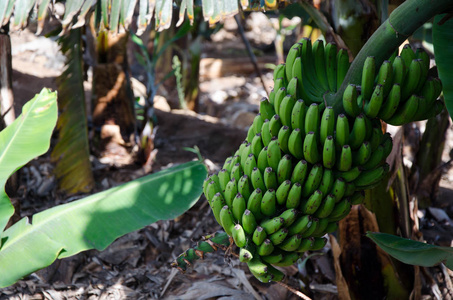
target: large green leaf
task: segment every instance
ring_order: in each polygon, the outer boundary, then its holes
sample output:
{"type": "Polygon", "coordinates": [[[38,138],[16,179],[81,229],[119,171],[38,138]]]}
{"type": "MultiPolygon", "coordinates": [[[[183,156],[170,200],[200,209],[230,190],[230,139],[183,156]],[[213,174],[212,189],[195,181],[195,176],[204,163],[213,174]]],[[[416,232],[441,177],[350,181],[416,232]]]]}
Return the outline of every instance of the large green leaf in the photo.
{"type": "Polygon", "coordinates": [[[83,92],[83,73],[82,28],[77,28],[67,32],[59,38],[59,42],[61,49],[66,58],[66,68],[63,72],[57,79],[59,97],[58,102],[61,113],[58,119],[57,128],[59,131],[58,141],[52,152],[51,157],[54,162],[56,162],[55,174],[59,180],[59,186],[68,193],[89,192],[94,185],[94,181],[89,156],[88,134],[85,101],[85,97],[83,92]]]}
{"type": "Polygon", "coordinates": [[[432,31],[433,45],[434,47],[435,59],[438,70],[439,76],[442,82],[443,88],[443,93],[446,106],[451,117],[453,117],[453,76],[452,72],[453,60],[453,19],[451,15],[449,15],[450,19],[444,18],[448,15],[437,15],[434,19],[432,31]]]}
{"type": "Polygon", "coordinates": [[[370,238],[387,253],[397,259],[407,264],[417,265],[427,267],[438,265],[440,263],[444,263],[448,268],[453,270],[453,247],[442,247],[428,244],[403,238],[393,235],[382,233],[374,233],[368,232],[367,235],[370,238]]]}
{"type": "Polygon", "coordinates": [[[31,221],[26,217],[6,230],[0,237],[4,244],[0,250],[0,287],[4,287],[12,284],[27,274],[51,264],[55,259],[67,257],[88,249],[94,249],[103,250],[118,237],[127,233],[134,231],[159,220],[173,219],[188,210],[198,199],[201,194],[203,181],[207,174],[206,167],[199,161],[184,164],[138,179],[122,185],[67,204],[57,206],[34,215],[31,221]]]}
{"type": "Polygon", "coordinates": [[[0,132],[0,231],[3,231],[8,221],[15,211],[5,191],[5,183],[12,173],[35,157],[44,153],[48,150],[50,143],[50,137],[57,120],[57,110],[56,93],[53,93],[46,89],[42,89],[41,93],[25,104],[22,110],[22,114],[9,126],[0,132]]]}

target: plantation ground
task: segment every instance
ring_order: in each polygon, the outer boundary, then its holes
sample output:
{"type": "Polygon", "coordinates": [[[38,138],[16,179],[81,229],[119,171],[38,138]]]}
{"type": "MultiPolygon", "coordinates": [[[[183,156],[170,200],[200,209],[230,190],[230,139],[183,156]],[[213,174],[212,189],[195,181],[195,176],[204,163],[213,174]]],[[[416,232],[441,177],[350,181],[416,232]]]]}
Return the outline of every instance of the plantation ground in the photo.
{"type": "MultiPolygon", "coordinates": [[[[0,289],[0,299],[263,299],[298,299],[282,285],[259,283],[235,257],[225,256],[221,250],[196,263],[186,275],[170,267],[171,262],[181,253],[205,235],[220,230],[220,226],[216,223],[203,196],[194,207],[176,220],[159,222],[120,238],[103,252],[91,250],[57,262],[45,269],[32,274],[11,287],[0,289]]],[[[159,91],[162,96],[156,111],[159,123],[155,141],[155,159],[151,167],[154,172],[171,165],[196,159],[196,155],[182,148],[198,146],[211,171],[218,170],[227,156],[234,151],[245,137],[247,127],[257,112],[259,99],[266,94],[250,63],[242,43],[235,33],[234,24],[216,35],[213,42],[204,44],[204,58],[202,62],[201,104],[199,114],[170,108],[177,106],[177,94],[169,89],[159,91]]],[[[12,35],[13,63],[13,84],[18,113],[22,105],[44,87],[55,89],[55,77],[60,74],[64,61],[55,43],[45,38],[36,36],[28,31],[12,35]]],[[[15,201],[20,201],[22,218],[47,208],[74,200],[83,196],[67,197],[57,190],[56,182],[52,175],[53,165],[46,154],[30,163],[21,170],[21,185],[15,201]]],[[[287,275],[287,284],[302,291],[314,299],[337,299],[340,287],[335,279],[334,261],[330,243],[321,251],[302,263],[283,269],[287,275]]],[[[453,172],[447,167],[441,181],[440,193],[432,208],[419,211],[420,224],[428,242],[450,247],[453,237],[453,172]]],[[[93,165],[96,181],[96,192],[144,175],[144,169],[137,165],[119,166],[114,157],[100,159],[93,156],[93,165]]],[[[421,284],[423,299],[449,299],[453,298],[452,271],[438,267],[426,269],[421,284]]],[[[267,87],[272,86],[272,74],[264,68],[265,63],[275,63],[275,55],[263,39],[256,38],[262,50],[259,61],[267,87]]],[[[449,159],[449,151],[453,145],[453,132],[450,128],[443,159],[446,163],[449,159]]],[[[410,142],[405,149],[407,163],[411,164],[410,142]]],[[[90,96],[90,85],[86,84],[86,95],[90,96]]]]}

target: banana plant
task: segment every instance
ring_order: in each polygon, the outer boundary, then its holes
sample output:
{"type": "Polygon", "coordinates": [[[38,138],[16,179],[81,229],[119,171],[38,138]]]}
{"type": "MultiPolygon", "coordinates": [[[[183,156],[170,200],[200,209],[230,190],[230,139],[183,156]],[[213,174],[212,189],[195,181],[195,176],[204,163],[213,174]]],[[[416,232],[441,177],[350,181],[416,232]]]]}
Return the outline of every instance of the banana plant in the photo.
{"type": "Polygon", "coordinates": [[[79,200],[54,207],[22,219],[5,230],[6,224],[15,211],[4,189],[5,183],[10,175],[33,158],[46,152],[50,144],[50,138],[57,120],[57,93],[44,90],[24,106],[22,113],[14,122],[0,133],[1,148],[0,155],[0,227],[0,288],[13,284],[22,277],[47,266],[57,259],[68,257],[89,249],[103,250],[117,238],[125,234],[139,229],[159,220],[173,219],[188,210],[199,198],[203,181],[207,174],[206,168],[201,161],[193,161],[152,174],[79,200]]]}

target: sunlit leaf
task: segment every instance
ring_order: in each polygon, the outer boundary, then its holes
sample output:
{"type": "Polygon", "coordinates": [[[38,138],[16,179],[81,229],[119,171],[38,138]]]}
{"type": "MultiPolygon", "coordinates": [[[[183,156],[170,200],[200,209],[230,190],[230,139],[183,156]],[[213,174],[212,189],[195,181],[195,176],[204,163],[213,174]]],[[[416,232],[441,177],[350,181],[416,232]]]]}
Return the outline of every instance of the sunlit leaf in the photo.
{"type": "Polygon", "coordinates": [[[31,222],[25,217],[1,234],[0,239],[5,242],[0,249],[0,287],[6,287],[32,272],[50,265],[55,259],[67,257],[89,249],[103,250],[117,238],[125,234],[139,229],[159,220],[173,219],[183,213],[196,203],[202,191],[202,185],[207,173],[206,168],[200,161],[184,164],[153,174],[141,178],[73,202],[57,206],[34,215],[31,222]]]}
{"type": "Polygon", "coordinates": [[[50,143],[50,137],[57,120],[57,109],[56,94],[44,89],[37,95],[23,106],[22,113],[12,124],[0,132],[0,227],[0,231],[4,229],[9,219],[14,214],[14,209],[5,191],[4,187],[7,180],[11,174],[34,158],[44,153],[48,150],[50,143]]]}
{"type": "Polygon", "coordinates": [[[393,257],[407,264],[417,265],[427,267],[434,266],[443,263],[449,268],[453,270],[453,247],[442,247],[428,244],[403,238],[393,235],[382,233],[376,233],[368,232],[367,236],[375,242],[380,248],[393,257]]]}

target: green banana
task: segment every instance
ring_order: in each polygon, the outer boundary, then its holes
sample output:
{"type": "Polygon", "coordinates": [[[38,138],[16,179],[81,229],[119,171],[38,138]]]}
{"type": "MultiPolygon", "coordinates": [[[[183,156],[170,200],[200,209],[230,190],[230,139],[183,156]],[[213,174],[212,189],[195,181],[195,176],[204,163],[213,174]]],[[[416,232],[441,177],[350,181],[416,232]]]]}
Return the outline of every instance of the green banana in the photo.
{"type": "Polygon", "coordinates": [[[406,74],[406,70],[408,65],[405,64],[404,61],[401,56],[397,56],[394,61],[392,65],[394,71],[393,72],[393,84],[397,84],[402,85],[405,80],[406,74]]]}
{"type": "Polygon", "coordinates": [[[279,245],[280,244],[284,241],[288,234],[288,229],[283,227],[276,232],[268,236],[269,240],[275,245],[279,245]]]}
{"type": "Polygon", "coordinates": [[[361,110],[360,109],[357,103],[358,95],[357,86],[353,84],[348,84],[343,94],[343,107],[345,111],[349,116],[354,117],[358,116],[359,115],[361,110]]]}
{"type": "Polygon", "coordinates": [[[273,137],[268,146],[267,153],[267,158],[268,164],[273,170],[277,170],[278,169],[278,165],[282,157],[281,149],[280,148],[278,144],[278,140],[277,137],[273,137]]]}
{"type": "Polygon", "coordinates": [[[262,244],[266,238],[267,236],[266,232],[264,230],[261,226],[257,226],[254,232],[252,237],[252,241],[258,246],[262,244]]]}
{"type": "Polygon", "coordinates": [[[222,207],[219,214],[220,224],[224,229],[226,233],[230,236],[232,236],[232,231],[235,225],[232,213],[228,206],[229,205],[226,205],[222,207]]]}
{"type": "Polygon", "coordinates": [[[411,62],[408,69],[407,75],[401,89],[402,95],[402,99],[404,100],[406,99],[415,92],[422,75],[422,66],[420,60],[416,59],[415,59],[411,61],[411,62]]]}
{"type": "Polygon", "coordinates": [[[300,100],[297,100],[293,107],[293,109],[291,113],[291,127],[293,130],[297,128],[302,131],[302,134],[304,134],[305,124],[305,117],[307,108],[304,101],[302,99],[298,99],[300,100]]]}
{"type": "Polygon", "coordinates": [[[301,233],[300,233],[303,239],[304,238],[311,237],[313,233],[314,232],[315,232],[317,228],[319,223],[319,219],[317,218],[312,218],[312,223],[310,227],[305,232],[301,233]]]}
{"type": "Polygon", "coordinates": [[[291,131],[288,126],[282,126],[279,131],[278,133],[277,140],[278,138],[278,143],[281,149],[284,153],[289,153],[289,148],[288,146],[289,142],[289,138],[291,134],[291,131]]]}
{"type": "Polygon", "coordinates": [[[286,59],[286,66],[285,70],[286,78],[288,81],[293,77],[293,71],[292,69],[294,65],[294,63],[297,57],[299,57],[301,52],[301,45],[299,44],[294,44],[288,52],[286,59]]]}
{"type": "MultiPolygon", "coordinates": [[[[299,99],[301,96],[299,87],[301,83],[299,82],[297,77],[293,77],[289,82],[287,86],[287,88],[288,96],[292,97],[294,99],[299,99]]],[[[280,113],[282,113],[282,104],[280,107],[280,113]]],[[[295,103],[295,100],[294,101],[295,103]]]]}
{"type": "Polygon", "coordinates": [[[315,164],[310,171],[310,172],[302,190],[302,195],[303,197],[307,197],[312,194],[316,190],[317,190],[321,182],[323,173],[323,168],[321,164],[315,164]]]}
{"type": "Polygon", "coordinates": [[[412,95],[402,106],[400,106],[393,116],[389,119],[385,120],[387,123],[396,126],[400,126],[407,123],[412,122],[418,108],[418,104],[420,100],[420,97],[416,95],[412,95]]]}
{"type": "MultiPolygon", "coordinates": [[[[257,278],[259,278],[263,275],[267,274],[268,270],[268,266],[262,262],[259,256],[257,255],[253,257],[253,259],[248,262],[247,263],[248,266],[253,275],[258,276],[257,278]]],[[[268,282],[271,280],[267,281],[268,282]]]]}
{"type": "Polygon", "coordinates": [[[329,106],[324,109],[321,119],[319,135],[320,133],[320,140],[323,145],[325,140],[328,136],[333,136],[335,129],[335,113],[333,108],[329,106]]]}
{"type": "Polygon", "coordinates": [[[266,256],[271,254],[274,250],[274,245],[269,238],[268,238],[264,240],[264,241],[257,249],[257,253],[261,256],[266,256]]]}
{"type": "Polygon", "coordinates": [[[384,101],[384,92],[383,87],[381,84],[377,84],[373,92],[369,101],[366,101],[364,108],[365,115],[370,118],[374,118],[378,115],[379,111],[381,108],[384,101]]]}
{"type": "MultiPolygon", "coordinates": [[[[296,103],[295,97],[291,95],[286,95],[282,100],[279,111],[279,113],[281,117],[281,123],[286,126],[291,127],[291,122],[292,112],[294,107],[296,103]]],[[[293,79],[297,80],[297,77],[293,79]]]]}
{"type": "Polygon", "coordinates": [[[399,104],[401,100],[401,86],[397,83],[395,83],[392,87],[387,97],[387,98],[378,114],[378,117],[383,120],[386,120],[392,117],[395,112],[397,111],[399,104]]]}
{"type": "Polygon", "coordinates": [[[334,208],[337,201],[336,202],[336,198],[334,194],[328,194],[324,199],[321,205],[318,209],[315,214],[315,217],[322,219],[326,218],[330,215],[334,208]]]}
{"type": "Polygon", "coordinates": [[[269,130],[271,134],[272,137],[278,136],[279,131],[282,126],[282,122],[279,115],[277,114],[276,114],[270,119],[269,124],[269,130]]]}
{"type": "Polygon", "coordinates": [[[258,156],[257,162],[257,166],[261,173],[264,173],[265,169],[269,166],[267,160],[267,153],[268,147],[263,147],[258,156]]]}
{"type": "Polygon", "coordinates": [[[279,217],[273,217],[275,218],[268,219],[261,222],[260,225],[263,228],[267,235],[270,235],[278,231],[283,226],[285,222],[283,218],[279,217]]]}
{"type": "Polygon", "coordinates": [[[331,194],[335,197],[335,201],[336,203],[340,201],[343,197],[345,193],[346,188],[346,184],[345,180],[341,177],[340,177],[336,179],[331,190],[331,194]]]}
{"type": "Polygon", "coordinates": [[[326,168],[332,168],[335,164],[336,153],[335,148],[335,142],[333,138],[333,136],[328,136],[325,140],[323,150],[323,166],[326,168]]]}
{"type": "Polygon", "coordinates": [[[298,183],[301,185],[303,184],[308,173],[308,165],[307,161],[303,160],[300,160],[296,165],[293,170],[292,172],[291,181],[293,183],[298,183]]]}
{"type": "Polygon", "coordinates": [[[284,277],[285,279],[285,274],[279,270],[275,268],[271,265],[269,265],[268,268],[268,272],[271,276],[272,274],[272,281],[279,282],[283,281],[284,277]]]}
{"type": "Polygon", "coordinates": [[[283,259],[277,263],[275,263],[272,265],[279,267],[285,267],[293,265],[296,261],[300,258],[298,253],[296,252],[285,252],[287,253],[283,255],[283,259]]]}
{"type": "Polygon", "coordinates": [[[319,105],[316,103],[312,103],[308,108],[306,112],[305,123],[305,133],[312,132],[318,134],[320,129],[320,114],[319,105]]]}
{"type": "Polygon", "coordinates": [[[292,170],[292,165],[291,156],[289,155],[284,155],[280,161],[277,168],[277,176],[278,184],[280,184],[287,180],[291,180],[292,170]]]}
{"type": "Polygon", "coordinates": [[[380,145],[383,135],[381,124],[379,120],[375,119],[377,121],[373,122],[371,132],[372,130],[372,134],[369,140],[372,152],[376,151],[377,147],[380,145]]]}
{"type": "Polygon", "coordinates": [[[268,189],[264,195],[261,201],[261,213],[266,216],[270,216],[275,215],[277,208],[277,204],[276,193],[274,189],[268,189]]]}
{"type": "Polygon", "coordinates": [[[263,197],[263,193],[261,189],[257,188],[252,193],[249,198],[247,202],[247,208],[255,217],[257,221],[261,219],[263,215],[261,212],[261,202],[263,197]]]}
{"type": "Polygon", "coordinates": [[[267,189],[277,189],[278,187],[278,183],[276,174],[271,167],[269,167],[265,169],[264,176],[264,182],[266,186],[267,189]]]}
{"type": "Polygon", "coordinates": [[[232,178],[227,184],[224,194],[226,204],[229,206],[231,206],[234,198],[238,192],[237,180],[234,178],[232,178]]]}
{"type": "Polygon", "coordinates": [[[211,207],[215,218],[220,225],[220,212],[223,206],[227,205],[226,204],[224,200],[224,199],[220,193],[216,193],[213,198],[211,202],[211,207]]]}
{"type": "Polygon", "coordinates": [[[298,249],[302,240],[302,239],[301,235],[297,234],[291,236],[285,240],[279,245],[277,246],[281,249],[288,252],[292,252],[298,249]]]}
{"type": "MultiPolygon", "coordinates": [[[[233,157],[231,156],[226,159],[224,165],[223,163],[222,169],[226,170],[230,173],[231,171],[232,164],[231,166],[231,164],[233,160],[233,157]]],[[[205,190],[204,191],[205,193],[205,190]]]]}
{"type": "Polygon", "coordinates": [[[314,164],[318,163],[321,159],[321,154],[319,153],[318,146],[317,136],[315,132],[311,131],[306,134],[303,145],[303,155],[306,161],[312,164],[314,164]]]}
{"type": "Polygon", "coordinates": [[[347,50],[343,49],[340,49],[337,55],[337,66],[338,64],[337,71],[337,90],[339,90],[342,83],[349,69],[350,64],[349,61],[349,56],[347,50]]]}
{"type": "Polygon", "coordinates": [[[270,126],[269,128],[270,123],[269,119],[265,119],[263,125],[261,129],[261,135],[262,141],[264,146],[268,146],[271,140],[272,136],[270,132],[270,126]]]}
{"type": "Polygon", "coordinates": [[[367,130],[366,121],[365,119],[368,118],[362,114],[359,114],[355,119],[350,134],[348,141],[349,139],[349,144],[352,150],[355,150],[359,148],[363,143],[366,137],[367,130]]]}
{"type": "Polygon", "coordinates": [[[301,211],[306,214],[313,215],[317,210],[320,206],[322,202],[323,196],[322,192],[320,190],[316,190],[306,201],[301,204],[301,211]]]}
{"type": "Polygon", "coordinates": [[[265,262],[271,265],[271,264],[275,264],[283,260],[283,256],[282,252],[278,251],[275,251],[269,255],[265,256],[262,256],[261,259],[265,262]]]}
{"type": "Polygon", "coordinates": [[[328,218],[329,222],[335,222],[340,220],[344,218],[350,212],[351,208],[351,202],[349,198],[344,198],[344,199],[337,203],[334,209],[328,218]]]}
{"type": "Polygon", "coordinates": [[[256,157],[254,158],[258,158],[259,155],[263,147],[264,147],[261,136],[261,134],[259,131],[253,138],[251,144],[251,153],[256,157]]]}
{"type": "Polygon", "coordinates": [[[385,98],[389,93],[392,87],[393,83],[393,69],[392,62],[388,60],[385,60],[382,64],[379,70],[377,77],[376,84],[378,85],[382,85],[383,87],[383,92],[385,98]]]}
{"type": "Polygon", "coordinates": [[[312,237],[308,237],[310,238],[306,238],[302,239],[302,240],[299,246],[295,251],[299,253],[305,252],[310,250],[313,245],[314,241],[314,238],[312,237]]]}
{"type": "Polygon", "coordinates": [[[247,249],[247,244],[246,247],[242,248],[240,248],[239,257],[240,262],[242,262],[246,263],[252,260],[253,258],[253,254],[251,250],[249,249],[247,249]]]}
{"type": "Polygon", "coordinates": [[[250,153],[251,155],[251,143],[247,143],[243,148],[241,152],[240,153],[240,162],[242,169],[243,171],[244,169],[245,163],[250,153]]]}
{"type": "Polygon", "coordinates": [[[256,134],[261,132],[261,129],[264,122],[264,119],[262,118],[260,113],[258,113],[255,117],[253,122],[251,126],[256,134]]]}
{"type": "Polygon", "coordinates": [[[343,114],[339,114],[337,118],[335,135],[336,145],[338,148],[342,147],[347,144],[349,144],[349,138],[350,134],[349,123],[348,118],[343,114]]]}
{"type": "Polygon", "coordinates": [[[209,204],[211,202],[213,198],[216,193],[221,192],[220,188],[217,183],[213,180],[211,180],[208,184],[206,190],[206,194],[205,194],[209,204]]]}
{"type": "Polygon", "coordinates": [[[285,63],[281,63],[275,67],[273,75],[274,81],[278,79],[278,78],[282,78],[286,76],[286,72],[285,68],[286,64],[285,63]]]}
{"type": "Polygon", "coordinates": [[[230,173],[225,169],[221,169],[218,174],[219,183],[221,191],[221,192],[224,196],[225,190],[227,185],[230,180],[230,173]]]}
{"type": "Polygon", "coordinates": [[[285,180],[287,181],[282,182],[276,191],[276,195],[277,203],[280,205],[285,205],[287,199],[291,186],[291,181],[289,180],[285,180]]]}
{"type": "Polygon", "coordinates": [[[240,224],[237,224],[233,227],[232,232],[232,236],[234,241],[237,246],[241,248],[245,246],[247,242],[247,241],[244,229],[243,228],[240,224]]]}
{"type": "Polygon", "coordinates": [[[370,99],[373,92],[374,83],[375,79],[375,69],[376,65],[374,56],[368,56],[365,60],[363,67],[362,73],[361,88],[361,93],[363,97],[364,101],[370,99]]]}
{"type": "Polygon", "coordinates": [[[303,152],[303,135],[300,129],[296,127],[291,133],[288,139],[288,147],[289,153],[293,155],[296,159],[302,159],[304,155],[303,152]]]}
{"type": "Polygon", "coordinates": [[[361,167],[363,166],[355,166],[355,167],[350,169],[349,171],[341,172],[336,171],[336,175],[339,179],[340,177],[342,178],[347,182],[349,182],[353,181],[358,177],[359,177],[364,168],[361,167]]]}
{"type": "Polygon", "coordinates": [[[370,143],[367,141],[365,141],[360,147],[356,153],[354,153],[353,158],[353,165],[357,166],[357,165],[361,166],[365,164],[370,158],[372,153],[370,143]]]}
{"type": "Polygon", "coordinates": [[[251,176],[253,169],[257,167],[257,163],[255,157],[253,153],[250,153],[245,161],[244,165],[243,166],[245,175],[247,175],[248,177],[252,177],[251,176]]]}
{"type": "Polygon", "coordinates": [[[277,115],[278,114],[281,112],[279,110],[283,99],[287,94],[286,88],[285,87],[281,87],[280,90],[279,88],[275,94],[274,101],[274,109],[277,115]]]}
{"type": "Polygon", "coordinates": [[[283,218],[284,220],[284,227],[288,228],[290,226],[295,222],[298,214],[298,211],[295,209],[287,209],[281,213],[279,217],[283,218]]]}
{"type": "Polygon", "coordinates": [[[327,238],[323,237],[315,237],[314,240],[312,247],[311,246],[310,251],[316,251],[321,249],[325,246],[327,242],[327,238]]]}
{"type": "Polygon", "coordinates": [[[275,113],[274,107],[273,106],[266,98],[262,98],[260,101],[259,111],[261,115],[261,116],[264,120],[266,119],[270,120],[275,113]]]}
{"type": "Polygon", "coordinates": [[[243,215],[246,208],[246,200],[241,193],[237,193],[232,202],[232,206],[230,208],[233,215],[234,220],[237,222],[238,222],[242,219],[242,215],[243,215]]]}
{"type": "Polygon", "coordinates": [[[295,221],[292,225],[288,227],[289,236],[290,235],[301,234],[308,230],[311,226],[312,222],[312,216],[308,215],[304,215],[304,216],[297,219],[295,221]]]}
{"type": "Polygon", "coordinates": [[[346,182],[346,186],[344,194],[344,197],[348,197],[353,195],[356,189],[355,186],[356,185],[352,182],[346,182]]]}
{"type": "Polygon", "coordinates": [[[327,195],[330,191],[332,188],[335,178],[333,171],[329,169],[325,169],[323,173],[322,179],[319,187],[318,188],[322,193],[323,195],[327,195]]]}
{"type": "Polygon", "coordinates": [[[251,235],[256,230],[257,224],[256,219],[252,212],[250,210],[246,209],[245,209],[244,213],[242,216],[241,223],[246,233],[251,235]]]}
{"type": "Polygon", "coordinates": [[[350,170],[352,166],[352,151],[350,146],[348,145],[344,145],[341,150],[340,156],[337,161],[337,169],[342,172],[345,172],[350,170]]]}
{"type": "Polygon", "coordinates": [[[326,70],[328,83],[330,92],[336,92],[337,90],[337,45],[334,43],[329,43],[325,45],[325,50],[326,70]]]}
{"type": "Polygon", "coordinates": [[[248,143],[252,143],[250,142],[254,139],[253,138],[256,134],[256,132],[255,132],[253,127],[251,127],[253,126],[249,127],[247,134],[246,140],[244,141],[247,141],[248,143]]]}
{"type": "Polygon", "coordinates": [[[324,235],[325,235],[325,230],[329,223],[329,220],[325,218],[321,219],[319,219],[319,221],[318,225],[316,229],[312,234],[312,235],[315,239],[315,240],[320,237],[324,235]]]}
{"type": "Polygon", "coordinates": [[[381,66],[379,72],[377,76],[377,84],[379,84],[383,85],[384,89],[384,94],[387,95],[393,83],[393,64],[394,58],[393,61],[389,60],[385,60],[381,66]]]}
{"type": "Polygon", "coordinates": [[[288,193],[288,195],[286,201],[286,208],[290,209],[298,207],[299,203],[300,203],[302,191],[302,187],[300,183],[296,182],[297,183],[294,183],[288,193]]]}
{"type": "Polygon", "coordinates": [[[330,222],[326,228],[325,231],[326,233],[330,233],[335,232],[338,228],[338,223],[336,222],[330,222]]]}
{"type": "Polygon", "coordinates": [[[317,80],[325,91],[329,89],[328,79],[327,81],[326,65],[324,47],[324,43],[323,41],[318,39],[313,43],[312,47],[312,51],[314,58],[315,67],[317,80]]]}
{"type": "Polygon", "coordinates": [[[389,167],[388,163],[378,167],[374,169],[362,172],[360,177],[357,178],[354,182],[354,183],[356,187],[360,187],[372,185],[379,182],[388,172],[389,171],[389,167]]]}
{"type": "MultiPolygon", "coordinates": [[[[404,64],[406,67],[410,67],[409,66],[414,59],[416,59],[415,54],[410,45],[409,44],[405,44],[407,45],[404,45],[402,50],[401,51],[400,55],[404,62],[404,64]]],[[[406,69],[406,74],[410,72],[410,70],[406,69]]]]}
{"type": "Polygon", "coordinates": [[[264,182],[263,177],[259,169],[258,168],[254,168],[252,171],[251,178],[251,183],[254,189],[258,189],[265,190],[266,188],[264,182]]]}
{"type": "Polygon", "coordinates": [[[252,191],[252,187],[249,179],[247,175],[245,173],[240,179],[238,183],[238,193],[242,194],[242,196],[246,199],[248,199],[252,191]]]}

